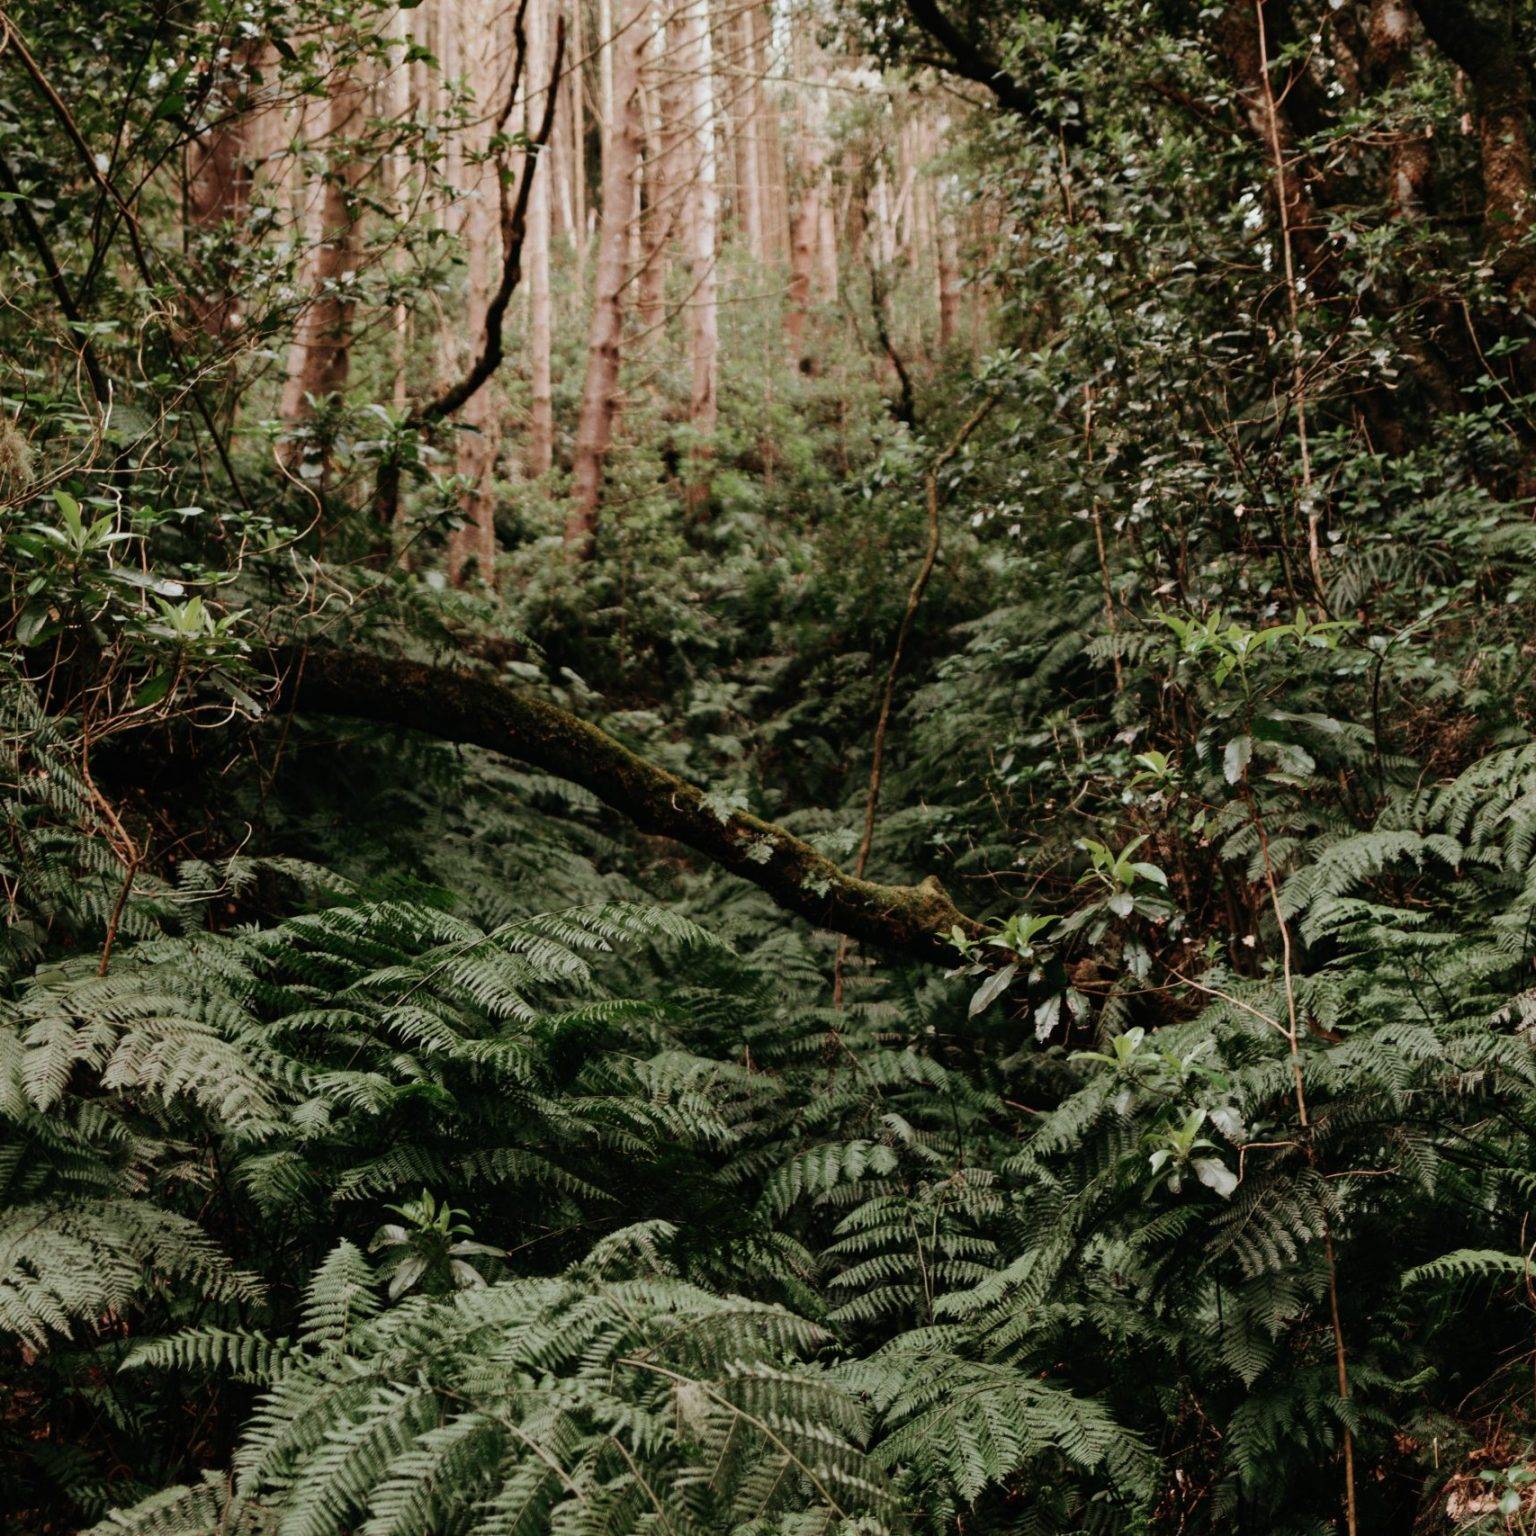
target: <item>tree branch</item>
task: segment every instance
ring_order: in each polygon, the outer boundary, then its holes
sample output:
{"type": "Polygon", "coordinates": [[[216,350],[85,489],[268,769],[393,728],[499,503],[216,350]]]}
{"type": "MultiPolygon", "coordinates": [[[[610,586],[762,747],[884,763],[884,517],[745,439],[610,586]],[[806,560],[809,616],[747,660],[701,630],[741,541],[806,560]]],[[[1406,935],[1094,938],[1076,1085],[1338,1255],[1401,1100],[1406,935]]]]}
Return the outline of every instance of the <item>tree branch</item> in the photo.
{"type": "MultiPolygon", "coordinates": [[[[520,281],[532,183],[552,132],[565,51],[565,20],[561,15],[556,20],[554,52],[541,119],[523,162],[515,196],[509,203],[506,180],[503,176],[501,195],[503,262],[499,284],[486,310],[482,348],[476,360],[458,381],[411,411],[403,425],[405,431],[428,429],[450,416],[468,402],[498,369],[505,355],[504,322],[511,299],[520,281]]],[[[398,459],[390,457],[380,464],[373,501],[375,519],[386,528],[392,525],[400,496],[401,468],[398,459]]],[[[512,85],[500,124],[509,116],[520,82],[525,49],[522,43],[522,8],[517,19],[519,46],[512,85]]]]}
{"type": "MultiPolygon", "coordinates": [[[[504,356],[503,320],[521,276],[521,260],[526,237],[526,220],[533,178],[552,131],[565,45],[564,16],[557,17],[553,62],[546,91],[543,115],[523,164],[515,200],[509,205],[503,181],[501,204],[504,251],[503,268],[498,288],[486,310],[483,350],[463,378],[414,413],[417,423],[426,424],[441,420],[459,410],[497,370],[504,356]]],[[[518,89],[514,78],[513,93],[518,89]]]]}
{"type": "Polygon", "coordinates": [[[1042,107],[1038,96],[979,44],[974,31],[961,31],[938,6],[937,0],[906,0],[906,12],[920,31],[942,51],[943,58],[922,58],[919,62],[987,88],[1001,107],[1046,129],[1053,137],[1058,134],[1069,144],[1081,143],[1084,134],[1083,97],[1073,97],[1078,108],[1075,117],[1055,117],[1042,107]]]}
{"type": "Polygon", "coordinates": [[[907,0],[906,8],[917,26],[942,50],[945,57],[941,66],[951,73],[984,86],[1004,108],[1020,116],[1036,121],[1041,119],[1040,107],[1034,96],[997,61],[987,55],[973,39],[957,27],[940,9],[935,0],[907,0]]]}
{"type": "Polygon", "coordinates": [[[948,935],[954,926],[973,939],[983,931],[980,923],[961,912],[933,877],[913,886],[889,886],[850,876],[800,837],[747,813],[718,810],[703,790],[634,753],[605,732],[534,693],[498,681],[408,660],[352,651],[296,648],[279,653],[280,697],[286,708],[353,717],[415,730],[450,741],[477,745],[511,756],[584,787],[644,832],[677,841],[766,892],[778,905],[827,930],[942,965],[957,961],[948,935]]]}
{"type": "Polygon", "coordinates": [[[80,349],[80,357],[95,399],[105,409],[111,405],[111,392],[77,305],[45,235],[33,212],[29,198],[23,193],[8,163],[0,157],[0,188],[10,196],[17,217],[44,270],[47,279],[65,319],[74,330],[80,349]]]}

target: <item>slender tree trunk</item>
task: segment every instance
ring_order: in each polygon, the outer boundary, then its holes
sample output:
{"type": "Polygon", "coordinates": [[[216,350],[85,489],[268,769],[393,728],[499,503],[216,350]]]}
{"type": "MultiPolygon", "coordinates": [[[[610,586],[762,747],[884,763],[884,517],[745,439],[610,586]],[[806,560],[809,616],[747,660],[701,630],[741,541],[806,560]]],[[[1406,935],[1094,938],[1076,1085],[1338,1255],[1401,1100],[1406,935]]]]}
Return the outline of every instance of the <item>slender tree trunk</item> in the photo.
{"type": "Polygon", "coordinates": [[[571,500],[565,531],[567,553],[579,558],[591,553],[598,526],[603,472],[619,408],[619,380],[623,348],[624,300],[640,128],[640,61],[646,0],[620,0],[620,36],[614,48],[614,109],[604,135],[602,193],[594,300],[588,343],[588,360],[576,433],[571,500]]]}
{"type": "Polygon", "coordinates": [[[764,260],[763,212],[758,135],[761,90],[757,66],[753,18],[748,10],[737,13],[729,30],[733,60],[731,77],[741,82],[734,93],[733,136],[734,212],[741,242],[756,263],[764,260]]]}
{"type": "MultiPolygon", "coordinates": [[[[546,149],[535,172],[529,203],[527,242],[529,321],[530,412],[526,458],[527,474],[535,479],[549,472],[553,466],[552,333],[550,244],[551,240],[551,192],[554,169],[546,149]]],[[[532,136],[544,111],[543,88],[549,73],[550,39],[550,0],[530,0],[527,19],[529,93],[525,129],[532,136]]]]}
{"type": "MultiPolygon", "coordinates": [[[[453,327],[457,346],[446,349],[459,374],[467,364],[465,345],[476,348],[485,333],[487,314],[499,273],[502,238],[497,167],[490,153],[490,136],[502,93],[505,59],[493,0],[461,0],[451,19],[458,33],[454,51],[475,102],[476,121],[472,129],[456,137],[455,185],[463,195],[458,206],[457,231],[465,259],[463,325],[453,327]]],[[[492,482],[500,441],[501,413],[494,389],[487,383],[470,395],[458,412],[459,431],[455,435],[455,472],[465,487],[461,504],[463,522],[450,536],[446,560],[447,574],[453,585],[464,585],[473,571],[494,588],[496,552],[492,482]]]]}
{"type": "Polygon", "coordinates": [[[813,301],[819,304],[832,304],[837,302],[840,290],[836,209],[828,189],[824,187],[817,203],[818,218],[816,232],[813,291],[813,301]]]}
{"type": "Polygon", "coordinates": [[[615,67],[615,49],[618,45],[614,21],[613,0],[596,0],[599,79],[599,105],[602,131],[606,136],[614,113],[615,67]]]}
{"type": "Polygon", "coordinates": [[[805,78],[811,81],[810,94],[800,103],[798,192],[789,221],[789,278],[785,327],[791,365],[804,369],[805,332],[809,310],[817,295],[816,286],[821,265],[819,252],[823,236],[823,210],[825,171],[825,148],[822,138],[822,104],[816,60],[806,56],[799,64],[805,78]]]}
{"type": "Polygon", "coordinates": [[[672,63],[668,56],[669,24],[664,3],[654,6],[649,25],[641,99],[643,118],[644,151],[640,254],[641,267],[636,280],[636,314],[646,342],[662,328],[668,277],[668,254],[676,217],[677,179],[675,172],[678,145],[675,83],[672,63]]]}
{"type": "MultiPolygon", "coordinates": [[[[390,37],[400,50],[398,58],[392,50],[387,74],[382,84],[381,116],[388,122],[396,141],[391,145],[384,164],[385,200],[403,227],[410,215],[409,161],[400,144],[410,118],[413,86],[412,69],[407,59],[412,38],[414,12],[398,8],[391,15],[390,37]]],[[[403,296],[392,307],[390,332],[391,404],[402,415],[408,407],[407,369],[410,314],[403,296]]],[[[405,251],[401,249],[395,252],[394,271],[398,281],[404,274],[405,251]]]]}
{"type": "Polygon", "coordinates": [[[692,0],[682,22],[681,64],[688,77],[688,124],[693,150],[687,225],[687,246],[690,276],[689,325],[691,382],[689,419],[693,435],[691,471],[684,498],[690,513],[698,514],[709,497],[708,461],[718,420],[718,287],[717,274],[719,207],[712,30],[709,0],[692,0]]]}
{"type": "Polygon", "coordinates": [[[756,4],[749,13],[754,42],[754,66],[760,76],[757,94],[758,112],[755,139],[758,151],[758,167],[764,227],[763,259],[774,264],[788,263],[791,245],[785,157],[782,139],[779,90],[765,80],[774,67],[774,49],[771,12],[768,4],[756,4]]]}
{"type": "MultiPolygon", "coordinates": [[[[1413,13],[1408,0],[1372,0],[1367,22],[1368,64],[1372,85],[1383,90],[1402,86],[1412,66],[1413,42],[1413,13]]],[[[1416,218],[1422,215],[1424,195],[1430,180],[1432,165],[1429,139],[1423,134],[1404,134],[1393,139],[1388,152],[1388,196],[1400,218],[1416,218]]]]}
{"type": "Polygon", "coordinates": [[[571,11],[572,35],[572,76],[568,93],[570,105],[569,128],[569,209],[575,262],[576,296],[579,305],[585,298],[589,228],[587,188],[587,153],[583,67],[586,51],[582,0],[572,0],[571,11]]]}
{"type": "MultiPolygon", "coordinates": [[[[961,302],[961,273],[955,211],[945,198],[945,178],[938,178],[934,187],[934,217],[940,348],[946,351],[955,344],[959,333],[961,302]]],[[[948,138],[947,123],[941,119],[938,134],[948,138]]]]}

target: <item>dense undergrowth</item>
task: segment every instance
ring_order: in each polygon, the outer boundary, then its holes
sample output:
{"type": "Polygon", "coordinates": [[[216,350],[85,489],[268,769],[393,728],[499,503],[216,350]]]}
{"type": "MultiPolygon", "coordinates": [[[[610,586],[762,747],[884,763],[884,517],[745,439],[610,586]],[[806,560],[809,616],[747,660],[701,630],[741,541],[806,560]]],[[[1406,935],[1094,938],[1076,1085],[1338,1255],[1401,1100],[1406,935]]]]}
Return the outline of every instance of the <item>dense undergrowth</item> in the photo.
{"type": "MultiPolygon", "coordinates": [[[[987,335],[945,352],[908,316],[913,421],[902,421],[863,297],[819,317],[815,367],[781,360],[772,305],[733,310],[709,516],[679,512],[678,356],[663,337],[629,408],[594,559],[559,552],[563,474],[499,482],[500,591],[450,589],[436,575],[454,488],[429,456],[408,486],[412,557],[392,560],[366,501],[381,452],[366,370],[331,423],[332,475],[318,493],[275,469],[262,434],[285,272],[250,273],[255,343],[186,363],[154,314],[213,254],[165,240],[164,290],[114,256],[102,262],[94,342],[122,389],[105,418],[80,397],[29,246],[6,235],[4,339],[3,984],[0,1011],[0,1496],[12,1529],[179,1536],[525,1535],[1529,1530],[1536,1169],[1536,740],[1532,740],[1531,405],[1519,326],[1478,246],[1466,86],[1427,41],[1397,73],[1347,72],[1360,6],[1300,6],[1283,63],[1316,97],[1297,142],[1329,175],[1332,287],[1287,310],[1266,163],[1212,44],[1228,11],[1105,3],[975,15],[1043,104],[1040,121],[982,106],[945,155],[1004,232],[973,276],[987,335]],[[625,825],[588,792],[485,751],[278,706],[272,648],[300,640],[446,660],[540,690],[658,762],[854,863],[885,674],[928,530],[930,476],[943,544],[904,653],[868,868],[884,880],[942,879],[985,936],[957,935],[949,972],[809,930],[751,887],[625,825]],[[1416,218],[1391,205],[1386,159],[1403,137],[1433,139],[1440,160],[1416,218]],[[233,486],[190,402],[197,389],[233,427],[233,486]],[[1427,335],[1454,355],[1449,399],[1419,369],[1427,335]],[[1453,310],[1479,350],[1464,374],[1442,327],[1453,310]]],[[[91,143],[112,142],[117,110],[147,163],[180,112],[110,87],[113,48],[194,47],[191,24],[68,5],[21,8],[91,143]]],[[[60,125],[17,87],[0,100],[4,144],[59,247],[85,259],[102,218],[60,125]]],[[[843,21],[899,65],[916,45],[876,6],[843,21]]],[[[428,250],[405,298],[440,301],[455,272],[428,250]]]]}

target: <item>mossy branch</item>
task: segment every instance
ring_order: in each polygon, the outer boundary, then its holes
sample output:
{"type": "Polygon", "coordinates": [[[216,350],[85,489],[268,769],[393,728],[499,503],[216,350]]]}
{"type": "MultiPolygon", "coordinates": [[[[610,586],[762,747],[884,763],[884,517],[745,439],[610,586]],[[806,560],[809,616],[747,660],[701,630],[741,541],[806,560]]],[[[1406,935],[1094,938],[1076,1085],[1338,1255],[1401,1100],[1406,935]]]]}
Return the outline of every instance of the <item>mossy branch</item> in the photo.
{"type": "Polygon", "coordinates": [[[885,885],[849,875],[807,842],[775,824],[740,811],[721,814],[702,789],[637,754],[599,728],[531,691],[488,678],[405,659],[343,649],[292,650],[278,656],[283,704],[291,709],[366,719],[500,752],[583,786],[646,833],[672,839],[762,889],[779,905],[823,929],[943,965],[958,959],[949,937],[952,927],[977,937],[982,925],[960,911],[935,878],[912,885],[885,885]]]}

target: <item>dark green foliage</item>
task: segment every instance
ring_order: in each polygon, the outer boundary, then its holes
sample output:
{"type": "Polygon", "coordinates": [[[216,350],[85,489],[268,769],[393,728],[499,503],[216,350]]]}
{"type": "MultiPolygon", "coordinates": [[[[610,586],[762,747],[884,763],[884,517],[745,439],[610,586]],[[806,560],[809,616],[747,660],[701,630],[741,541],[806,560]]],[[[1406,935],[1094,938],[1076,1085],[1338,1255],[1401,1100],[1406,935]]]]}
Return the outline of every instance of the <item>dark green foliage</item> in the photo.
{"type": "MultiPolygon", "coordinates": [[[[269,451],[299,245],[183,225],[173,170],[242,80],[218,49],[237,23],[271,43],[262,89],[319,99],[330,45],[359,66],[388,54],[392,9],[372,4],[13,7],[85,135],[135,193],[154,278],[140,273],[67,132],[0,52],[0,155],[21,190],[0,200],[6,375],[0,386],[0,1509],[16,1531],[163,1536],[1299,1536],[1343,1530],[1348,1457],[1360,1532],[1523,1531],[1531,1525],[1536,1116],[1536,747],[1532,739],[1533,367],[1518,272],[1531,244],[1485,229],[1478,89],[1421,33],[1387,59],[1366,0],[1265,0],[1291,173],[1316,213],[1292,232],[1306,280],[1290,310],[1259,81],[1242,73],[1256,8],[1111,1],[943,7],[1021,95],[954,118],[942,168],[970,222],[983,345],[938,351],[916,283],[860,266],[791,363],[773,301],[729,305],[709,515],[682,512],[686,355],[664,334],[633,368],[595,559],[572,565],[555,548],[565,469],[535,484],[499,462],[500,591],[444,590],[435,567],[458,502],[446,442],[413,438],[385,406],[393,316],[453,309],[462,263],[442,232],[371,208],[351,390],[269,451]],[[838,941],[605,812],[595,797],[477,749],[272,709],[271,649],[310,637],[460,665],[540,689],[650,757],[851,862],[862,830],[880,691],[927,526],[930,469],[943,538],[899,674],[869,868],[883,882],[936,874],[985,929],[942,971],[854,948],[831,1004],[838,941]],[[10,208],[31,207],[93,319],[61,320],[10,208]],[[166,316],[218,278],[247,306],[240,337],[173,327],[166,316]],[[368,499],[383,454],[402,458],[407,559],[368,499]],[[898,400],[870,306],[884,281],[913,396],[898,400]],[[87,331],[114,398],[103,416],[71,349],[87,331]],[[1405,145],[1430,156],[1412,207],[1394,189],[1405,145]]],[[[821,18],[893,66],[944,62],[921,12],[868,0],[821,18]]],[[[846,90],[833,191],[850,208],[890,154],[895,107],[846,90]]],[[[360,154],[398,153],[428,176],[475,104],[447,85],[443,122],[363,123],[360,154]]],[[[563,293],[556,409],[567,436],[579,381],[582,295],[563,293]]]]}

